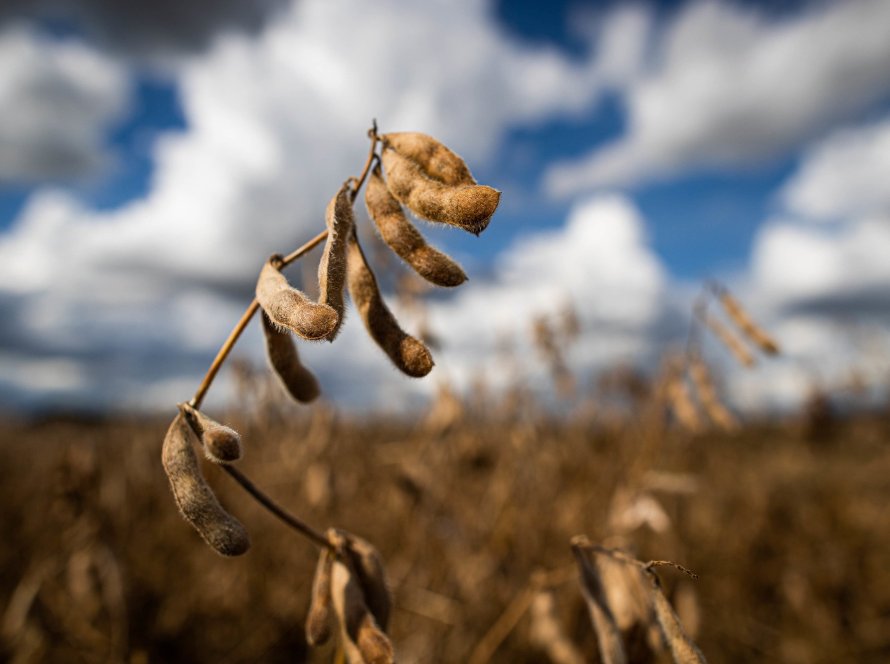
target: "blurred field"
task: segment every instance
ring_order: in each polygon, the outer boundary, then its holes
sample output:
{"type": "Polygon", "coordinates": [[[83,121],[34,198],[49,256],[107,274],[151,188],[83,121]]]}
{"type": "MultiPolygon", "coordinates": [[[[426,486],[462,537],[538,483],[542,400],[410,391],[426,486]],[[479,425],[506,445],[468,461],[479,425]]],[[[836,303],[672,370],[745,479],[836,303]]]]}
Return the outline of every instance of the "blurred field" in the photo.
{"type": "MultiPolygon", "coordinates": [[[[385,557],[397,604],[390,630],[401,662],[464,662],[509,605],[527,588],[535,570],[551,570],[562,627],[591,663],[597,661],[595,641],[581,597],[568,543],[573,534],[631,545],[640,559],[672,559],[700,573],[694,582],[671,570],[660,573],[668,588],[685,596],[681,615],[712,662],[890,662],[890,416],[876,414],[840,421],[812,414],[783,423],[746,427],[739,433],[689,435],[636,416],[609,418],[595,410],[554,421],[529,403],[506,411],[476,400],[472,408],[451,403],[418,421],[347,420],[322,404],[308,409],[279,405],[225,416],[241,432],[247,449],[240,467],[274,498],[318,528],[341,526],[375,543],[385,557]]],[[[204,469],[223,501],[248,527],[254,544],[247,556],[226,560],[213,553],[177,514],[158,455],[168,421],[54,421],[2,424],[2,543],[0,551],[3,658],[15,662],[332,662],[333,647],[308,653],[302,630],[316,554],[312,547],[258,507],[216,468],[204,469]]],[[[532,644],[527,612],[498,644],[492,662],[543,662],[547,656],[532,644]]]]}

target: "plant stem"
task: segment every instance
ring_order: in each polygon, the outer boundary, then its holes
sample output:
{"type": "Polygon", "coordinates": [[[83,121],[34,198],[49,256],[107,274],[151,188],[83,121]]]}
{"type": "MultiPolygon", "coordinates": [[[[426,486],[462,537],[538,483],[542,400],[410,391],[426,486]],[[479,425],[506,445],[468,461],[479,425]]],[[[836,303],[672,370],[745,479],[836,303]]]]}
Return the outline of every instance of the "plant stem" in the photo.
{"type": "Polygon", "coordinates": [[[297,517],[292,515],[281,507],[263,492],[246,476],[242,472],[230,465],[222,465],[223,469],[243,488],[265,508],[289,526],[302,534],[320,547],[333,549],[326,536],[313,528],[297,517]]]}
{"type": "MultiPolygon", "coordinates": [[[[188,404],[195,408],[199,408],[219,370],[225,361],[246,327],[259,308],[258,302],[254,298],[248,306],[241,318],[232,330],[218,352],[195,394],[188,404]]],[[[375,158],[375,149],[378,142],[376,120],[369,132],[371,144],[365,164],[361,173],[357,178],[353,178],[354,182],[350,198],[354,201],[369,172],[375,158]]],[[[328,231],[324,230],[307,242],[283,258],[281,262],[281,268],[285,267],[298,259],[310,251],[327,238],[328,231]]]]}
{"type": "MultiPolygon", "coordinates": [[[[297,517],[291,514],[262,491],[241,471],[229,465],[224,465],[223,469],[250,495],[262,506],[290,527],[320,547],[332,548],[325,535],[316,530],[297,517]]],[[[216,376],[249,323],[260,307],[255,297],[250,303],[219,350],[192,399],[187,403],[194,408],[199,409],[216,376]]],[[[378,140],[376,119],[368,133],[371,143],[367,159],[359,176],[352,178],[352,190],[350,194],[350,202],[354,203],[359,191],[367,177],[376,156],[376,148],[378,140]]],[[[282,268],[297,260],[324,241],[328,235],[328,231],[324,230],[313,238],[280,260],[282,268]]]]}

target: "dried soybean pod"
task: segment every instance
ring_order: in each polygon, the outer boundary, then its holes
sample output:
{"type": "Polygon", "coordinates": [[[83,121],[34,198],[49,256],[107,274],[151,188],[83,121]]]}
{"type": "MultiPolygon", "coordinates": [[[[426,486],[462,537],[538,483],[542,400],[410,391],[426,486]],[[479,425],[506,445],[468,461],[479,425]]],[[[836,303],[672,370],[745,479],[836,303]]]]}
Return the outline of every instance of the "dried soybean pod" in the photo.
{"type": "Polygon", "coordinates": [[[402,155],[415,162],[427,176],[452,186],[461,185],[477,185],[464,160],[435,138],[419,132],[398,132],[382,135],[382,142],[385,147],[390,147],[402,155]]]}
{"type": "Polygon", "coordinates": [[[355,535],[347,534],[347,547],[367,605],[377,623],[383,630],[387,630],[392,607],[392,597],[386,577],[385,570],[381,556],[375,547],[367,541],[355,535]]]}
{"type": "Polygon", "coordinates": [[[307,642],[313,646],[318,646],[327,642],[330,637],[331,585],[331,578],[334,556],[330,549],[326,548],[321,551],[313,581],[311,600],[310,606],[306,621],[306,634],[307,642]]]}
{"type": "Polygon", "coordinates": [[[599,576],[586,551],[587,541],[585,537],[577,537],[572,540],[572,550],[578,566],[581,578],[581,588],[591,619],[596,634],[601,659],[604,664],[626,664],[627,660],[620,634],[606,599],[605,593],[599,576]]]}
{"type": "Polygon", "coordinates": [[[776,355],[779,351],[778,344],[759,326],[751,318],[736,299],[731,296],[727,290],[721,289],[719,293],[719,298],[727,314],[745,335],[767,355],[776,355]]]}
{"type": "Polygon", "coordinates": [[[200,439],[207,459],[216,463],[226,464],[239,460],[242,454],[240,435],[231,428],[219,423],[187,403],[183,403],[179,406],[191,428],[200,439]]]}
{"type": "Polygon", "coordinates": [[[706,664],[705,658],[691,638],[687,635],[678,618],[661,588],[660,580],[652,568],[646,570],[652,582],[651,596],[654,612],[665,641],[676,664],[706,664]]]}
{"type": "Polygon", "coordinates": [[[369,215],[373,219],[384,242],[423,278],[436,285],[446,287],[458,286],[466,280],[466,275],[459,265],[447,256],[428,245],[422,235],[406,217],[401,206],[388,190],[383,180],[379,163],[374,168],[366,184],[365,200],[369,215]]]}
{"type": "Polygon", "coordinates": [[[329,540],[334,543],[337,551],[336,558],[332,564],[331,585],[332,602],[340,624],[343,647],[350,664],[387,664],[394,661],[394,653],[391,642],[376,622],[366,603],[359,579],[348,551],[348,543],[343,535],[329,531],[329,540]]]}
{"type": "Polygon", "coordinates": [[[280,257],[274,255],[263,267],[256,286],[256,296],[257,300],[272,322],[282,328],[288,329],[307,340],[318,340],[326,337],[338,326],[339,316],[333,308],[325,304],[312,302],[300,291],[290,286],[280,270],[280,257]]]}
{"type": "Polygon", "coordinates": [[[318,270],[319,297],[318,302],[329,306],[336,311],[338,319],[334,328],[325,338],[329,341],[333,341],[342,325],[345,308],[344,291],[346,271],[346,242],[354,224],[354,216],[350,197],[351,187],[347,181],[328,204],[325,217],[328,234],[318,270]]]}
{"type": "Polygon", "coordinates": [[[752,355],[740,340],[727,327],[711,316],[704,316],[703,320],[707,326],[731,353],[742,366],[749,368],[753,366],[755,361],[752,355]]]}
{"type": "Polygon", "coordinates": [[[422,377],[429,373],[433,366],[432,358],[427,348],[421,342],[407,334],[402,330],[382,299],[376,279],[367,262],[359,244],[355,231],[350,234],[348,245],[347,280],[350,295],[370,335],[401,371],[412,377],[422,377]]]}
{"type": "Polygon", "coordinates": [[[696,433],[702,431],[702,422],[697,409],[690,395],[687,383],[684,376],[678,370],[668,381],[666,389],[671,408],[677,419],[684,428],[691,432],[696,433]]]}
{"type": "Polygon", "coordinates": [[[708,416],[712,421],[725,431],[736,431],[739,427],[737,420],[723,404],[717,395],[711,375],[706,364],[696,352],[690,359],[689,372],[700,402],[708,416]]]}
{"type": "Polygon", "coordinates": [[[317,380],[313,373],[301,363],[297,349],[290,332],[280,330],[263,312],[262,319],[269,363],[285,388],[294,399],[302,403],[308,403],[319,397],[320,389],[317,380]]]}
{"type": "Polygon", "coordinates": [[[500,192],[490,187],[482,185],[468,185],[450,186],[427,177],[416,163],[391,148],[384,148],[381,157],[386,176],[387,187],[393,196],[418,216],[430,221],[448,224],[478,235],[486,228],[499,203],[500,192]]]}
{"type": "Polygon", "coordinates": [[[171,424],[165,438],[162,453],[162,462],[177,504],[182,515],[198,532],[208,545],[222,555],[229,556],[241,555],[250,548],[249,537],[243,525],[223,509],[201,473],[191,440],[193,432],[180,412],[171,424]]]}

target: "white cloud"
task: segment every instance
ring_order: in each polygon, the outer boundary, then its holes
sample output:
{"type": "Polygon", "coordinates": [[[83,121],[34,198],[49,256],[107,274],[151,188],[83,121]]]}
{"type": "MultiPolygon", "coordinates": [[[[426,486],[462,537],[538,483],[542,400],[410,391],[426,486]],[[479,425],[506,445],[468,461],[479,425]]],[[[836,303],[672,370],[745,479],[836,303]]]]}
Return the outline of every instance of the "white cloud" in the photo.
{"type": "MultiPolygon", "coordinates": [[[[107,213],[85,209],[66,195],[44,188],[33,195],[10,232],[0,238],[0,304],[18,312],[4,321],[3,338],[27,346],[37,360],[77,351],[85,368],[86,390],[115,402],[138,403],[137,385],[177,385],[183,373],[197,374],[239,313],[232,301],[247,302],[261,262],[272,252],[287,250],[320,230],[326,202],[347,176],[357,173],[367,153],[365,131],[374,116],[385,130],[422,130],[435,135],[476,165],[491,155],[506,127],[584,108],[618,71],[633,69],[634,50],[621,43],[606,44],[587,61],[575,61],[552,49],[530,48],[512,40],[499,28],[484,1],[414,3],[404,0],[376,2],[306,0],[294,3],[255,37],[222,33],[208,52],[175,62],[187,130],[163,137],[155,146],[155,170],[146,196],[107,213]],[[113,356],[144,376],[131,382],[109,381],[109,372],[117,371],[104,357],[113,356]],[[170,316],[201,317],[193,326],[178,325],[170,316]],[[226,319],[212,311],[234,314],[226,319]]],[[[366,345],[339,355],[364,367],[374,350],[366,345]]],[[[641,34],[640,20],[616,13],[623,35],[641,34]]],[[[114,77],[90,59],[76,69],[114,77]]],[[[1,378],[14,385],[17,379],[3,370],[1,378]]],[[[308,352],[323,357],[323,348],[308,352]]]]}
{"type": "MultiPolygon", "coordinates": [[[[442,361],[450,376],[465,387],[481,370],[491,382],[506,379],[492,354],[500,335],[509,334],[518,340],[519,357],[533,357],[530,341],[531,320],[537,315],[556,315],[567,302],[576,308],[585,334],[572,353],[573,368],[585,375],[594,368],[612,365],[622,361],[639,362],[649,358],[656,326],[669,304],[665,298],[668,277],[647,243],[642,218],[631,203],[620,196],[606,196],[581,202],[574,207],[563,229],[531,235],[518,241],[502,256],[492,280],[487,283],[471,282],[465,291],[446,302],[434,306],[431,313],[432,329],[447,342],[442,361]]],[[[534,360],[527,365],[534,372],[534,360]]]]}
{"type": "Polygon", "coordinates": [[[552,194],[563,195],[605,185],[626,184],[700,167],[742,165],[781,154],[839,119],[849,117],[890,92],[890,42],[886,27],[890,22],[890,4],[877,0],[860,0],[827,4],[783,21],[761,16],[748,9],[726,3],[700,2],[689,5],[664,30],[647,73],[627,86],[628,127],[626,135],[574,163],[559,164],[551,169],[545,182],[552,194]]]}
{"type": "Polygon", "coordinates": [[[93,173],[108,161],[103,139],[110,123],[119,117],[125,108],[128,95],[128,79],[122,67],[83,43],[72,41],[58,41],[41,37],[27,24],[13,24],[0,31],[0,118],[0,181],[27,182],[59,178],[82,178],[93,173]]]}
{"type": "Polygon", "coordinates": [[[890,117],[872,125],[835,132],[815,145],[805,156],[802,167],[785,186],[782,193],[783,199],[791,211],[812,219],[834,219],[890,210],[890,187],[887,182],[890,171],[890,117]]]}

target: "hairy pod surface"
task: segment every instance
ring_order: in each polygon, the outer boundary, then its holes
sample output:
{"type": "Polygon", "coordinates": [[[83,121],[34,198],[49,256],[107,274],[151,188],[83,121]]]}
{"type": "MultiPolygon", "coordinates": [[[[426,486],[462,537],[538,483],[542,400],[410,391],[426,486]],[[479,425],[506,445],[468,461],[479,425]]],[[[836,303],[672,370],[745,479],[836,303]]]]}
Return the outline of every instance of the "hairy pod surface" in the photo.
{"type": "Polygon", "coordinates": [[[313,646],[318,646],[327,642],[331,634],[330,620],[331,608],[331,579],[334,556],[329,549],[325,548],[320,552],[312,587],[311,601],[306,621],[306,634],[307,642],[313,646]]]}
{"type": "Polygon", "coordinates": [[[272,322],[284,329],[288,329],[307,340],[316,340],[325,338],[332,333],[339,323],[339,317],[336,311],[326,304],[313,302],[302,292],[290,286],[278,267],[274,256],[263,267],[256,286],[256,296],[257,300],[272,322]]]}
{"type": "Polygon", "coordinates": [[[652,581],[652,588],[651,593],[654,612],[665,641],[676,664],[706,664],[705,658],[691,638],[687,635],[669,601],[662,591],[660,582],[657,576],[652,570],[647,571],[652,581]]]}
{"type": "Polygon", "coordinates": [[[343,321],[345,310],[344,290],[346,273],[346,247],[347,239],[354,225],[354,217],[350,196],[351,188],[347,182],[341,188],[330,201],[326,209],[325,219],[328,234],[318,270],[319,297],[318,302],[329,306],[337,313],[338,319],[334,328],[325,338],[332,342],[338,333],[343,321]]]}
{"type": "Polygon", "coordinates": [[[360,584],[367,605],[377,623],[383,630],[387,629],[392,608],[392,595],[386,577],[385,568],[381,556],[376,548],[366,540],[351,534],[347,534],[347,549],[360,584]]]}
{"type": "Polygon", "coordinates": [[[419,132],[396,132],[382,135],[381,139],[384,147],[389,147],[405,157],[415,162],[424,174],[431,178],[452,186],[477,184],[464,160],[435,138],[419,132]]]}
{"type": "Polygon", "coordinates": [[[579,568],[582,592],[596,635],[601,659],[604,664],[627,664],[627,658],[621,638],[621,635],[607,601],[603,586],[596,569],[583,546],[582,541],[575,539],[572,544],[572,550],[579,568]]]}
{"type": "Polygon", "coordinates": [[[347,281],[350,295],[370,335],[396,366],[404,373],[413,377],[423,377],[433,368],[433,360],[425,345],[402,330],[383,300],[375,277],[367,263],[354,231],[350,235],[348,244],[347,281]]]}
{"type": "Polygon", "coordinates": [[[394,197],[421,218],[454,226],[478,235],[486,228],[499,203],[500,192],[490,187],[482,185],[447,185],[426,176],[415,162],[403,156],[391,148],[384,148],[381,158],[386,176],[387,187],[394,197]]]}
{"type": "Polygon", "coordinates": [[[213,462],[222,464],[231,463],[240,459],[242,455],[241,439],[239,434],[229,427],[217,422],[199,410],[195,409],[186,402],[179,405],[188,423],[201,442],[207,459],[213,462]]]}
{"type": "Polygon", "coordinates": [[[264,312],[262,320],[268,359],[273,371],[289,394],[297,401],[303,403],[308,403],[319,397],[320,389],[317,380],[313,373],[301,363],[295,343],[289,331],[283,331],[274,324],[264,312]]]}
{"type": "Polygon", "coordinates": [[[170,425],[163,444],[162,462],[169,479],[175,500],[183,517],[194,527],[209,546],[222,555],[227,556],[241,555],[249,549],[250,543],[246,529],[239,521],[223,509],[201,473],[191,439],[193,432],[180,412],[170,425]]]}
{"type": "Polygon", "coordinates": [[[358,575],[348,551],[348,542],[344,534],[329,531],[329,540],[338,544],[336,558],[332,564],[331,583],[332,602],[340,624],[344,649],[351,664],[388,664],[394,661],[394,653],[391,642],[376,622],[374,617],[367,605],[358,575]]]}
{"type": "Polygon", "coordinates": [[[719,298],[727,314],[745,335],[766,354],[775,355],[779,353],[779,348],[776,342],[759,326],[752,319],[737,300],[724,290],[720,293],[719,298]]]}
{"type": "Polygon", "coordinates": [[[449,287],[457,286],[466,281],[466,275],[460,266],[446,255],[430,246],[416,228],[406,217],[400,203],[392,196],[383,180],[379,164],[374,167],[367,183],[365,193],[365,200],[369,215],[373,220],[384,242],[404,261],[426,280],[438,286],[449,287]]]}

